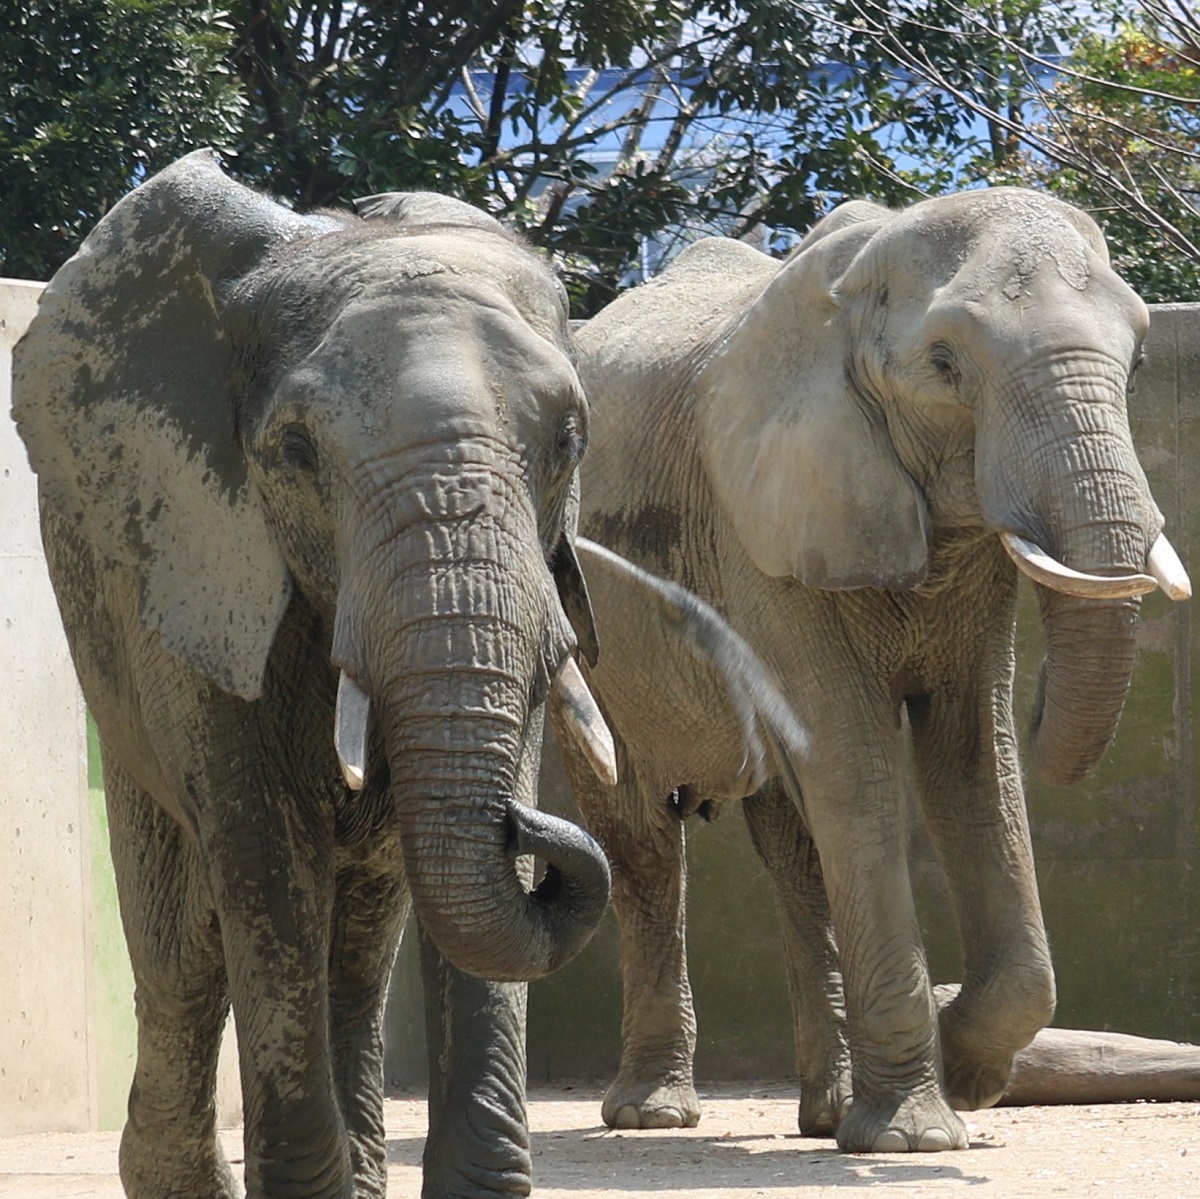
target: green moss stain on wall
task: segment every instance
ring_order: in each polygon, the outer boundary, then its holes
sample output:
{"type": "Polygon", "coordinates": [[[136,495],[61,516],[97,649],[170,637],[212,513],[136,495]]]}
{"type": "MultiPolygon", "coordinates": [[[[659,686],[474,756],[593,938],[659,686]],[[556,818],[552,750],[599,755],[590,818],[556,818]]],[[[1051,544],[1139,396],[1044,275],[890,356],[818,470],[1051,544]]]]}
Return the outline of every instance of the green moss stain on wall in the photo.
{"type": "Polygon", "coordinates": [[[1051,860],[1041,864],[1039,877],[1059,989],[1058,1025],[1103,1029],[1174,1039],[1200,1040],[1194,999],[1195,931],[1187,927],[1186,904],[1180,904],[1190,886],[1190,866],[1181,860],[1051,860]]]}
{"type": "Polygon", "coordinates": [[[88,716],[88,772],[93,909],[92,914],[93,956],[92,976],[99,1129],[118,1130],[125,1124],[128,1089],[136,1053],[136,1023],[133,1000],[134,986],[119,915],[115,879],[110,855],[101,758],[95,724],[88,716]]]}

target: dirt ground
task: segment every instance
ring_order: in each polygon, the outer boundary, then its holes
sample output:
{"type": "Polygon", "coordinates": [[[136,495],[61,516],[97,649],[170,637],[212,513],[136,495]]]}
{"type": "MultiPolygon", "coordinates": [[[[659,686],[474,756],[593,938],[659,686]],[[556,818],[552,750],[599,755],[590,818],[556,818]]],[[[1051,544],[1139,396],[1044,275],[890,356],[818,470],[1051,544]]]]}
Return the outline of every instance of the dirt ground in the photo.
{"type": "MultiPolygon", "coordinates": [[[[796,1096],[789,1086],[740,1085],[702,1092],[705,1113],[697,1130],[612,1133],[599,1124],[600,1089],[589,1087],[538,1088],[531,1096],[530,1119],[534,1137],[535,1195],[542,1199],[627,1199],[644,1194],[659,1199],[780,1199],[800,1192],[808,1199],[847,1199],[870,1186],[898,1199],[937,1199],[945,1194],[994,1199],[1058,1196],[1112,1199],[1196,1199],[1200,1194],[1200,1104],[1178,1103],[994,1109],[969,1115],[970,1150],[936,1155],[848,1156],[837,1153],[832,1141],[801,1139],[795,1131],[796,1096]]],[[[0,1137],[0,1196],[7,1199],[121,1199],[116,1172],[117,1133],[0,1137]]],[[[418,1199],[426,1104],[419,1098],[389,1099],[386,1113],[391,1165],[388,1199],[418,1199]]],[[[239,1133],[224,1134],[230,1159],[240,1159],[239,1133]]]]}

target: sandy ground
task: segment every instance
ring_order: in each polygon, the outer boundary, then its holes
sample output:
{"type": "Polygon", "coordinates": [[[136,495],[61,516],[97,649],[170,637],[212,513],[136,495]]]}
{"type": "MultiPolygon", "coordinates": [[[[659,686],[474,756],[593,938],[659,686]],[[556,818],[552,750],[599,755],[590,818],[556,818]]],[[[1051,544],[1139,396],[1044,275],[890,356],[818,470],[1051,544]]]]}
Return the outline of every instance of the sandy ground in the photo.
{"type": "MultiPolygon", "coordinates": [[[[539,1089],[531,1096],[530,1119],[534,1135],[535,1194],[541,1199],[626,1199],[643,1194],[658,1199],[780,1199],[801,1192],[806,1199],[848,1199],[871,1186],[883,1195],[908,1199],[960,1195],[980,1199],[1022,1199],[1033,1196],[1180,1199],[1200,1198],[1200,1104],[1178,1103],[996,1109],[969,1115],[970,1150],[936,1155],[848,1156],[837,1153],[832,1141],[801,1139],[795,1132],[796,1093],[788,1086],[739,1086],[704,1093],[704,1117],[695,1131],[611,1132],[599,1125],[600,1090],[591,1087],[539,1089]]],[[[5,1199],[121,1199],[116,1172],[117,1133],[0,1137],[0,1195],[5,1199]]],[[[402,1097],[387,1101],[390,1171],[389,1199],[418,1199],[425,1120],[424,1101],[402,1097]]],[[[240,1159],[239,1134],[224,1134],[230,1159],[240,1159]]]]}

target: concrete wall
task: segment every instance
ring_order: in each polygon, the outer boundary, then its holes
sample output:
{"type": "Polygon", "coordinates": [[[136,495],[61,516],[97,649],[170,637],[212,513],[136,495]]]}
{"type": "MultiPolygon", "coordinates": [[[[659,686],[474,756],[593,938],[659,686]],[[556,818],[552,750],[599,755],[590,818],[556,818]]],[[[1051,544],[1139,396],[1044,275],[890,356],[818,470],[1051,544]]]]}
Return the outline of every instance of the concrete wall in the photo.
{"type": "MultiPolygon", "coordinates": [[[[1095,776],[1074,788],[1054,788],[1026,782],[1044,911],[1056,963],[1060,1026],[1091,1027],[1200,1042],[1200,858],[1197,847],[1196,713],[1192,707],[1193,663],[1200,663],[1195,601],[1175,606],[1158,591],[1143,602],[1137,669],[1118,735],[1095,776]]],[[[699,1024],[697,1072],[702,1079],[792,1076],[792,1032],[771,889],[749,843],[740,811],[731,807],[715,825],[689,821],[689,958],[699,1024]]],[[[1150,345],[1129,404],[1134,437],[1173,543],[1200,584],[1200,305],[1154,307],[1150,345]]],[[[612,1078],[619,1058],[620,994],[616,929],[610,913],[597,936],[578,958],[554,976],[530,986],[529,1078],[612,1078]]],[[[957,939],[934,858],[917,828],[913,840],[912,870],[934,981],[954,981],[960,976],[957,939]]],[[[393,985],[388,1071],[396,1083],[413,1084],[425,1076],[419,1021],[412,1013],[420,990],[412,947],[405,947],[393,985]]],[[[1018,692],[1024,729],[1040,660],[1040,629],[1032,588],[1022,582],[1018,692]]],[[[552,751],[544,768],[543,804],[568,815],[576,811],[552,751]]]]}
{"type": "MultiPolygon", "coordinates": [[[[0,279],[0,680],[0,811],[4,831],[0,838],[0,1132],[98,1130],[122,1127],[136,1047],[132,976],[121,930],[108,839],[99,755],[93,742],[90,756],[86,715],[44,561],[38,525],[36,483],[10,414],[11,350],[33,315],[42,284],[0,279]]],[[[223,1123],[241,1118],[232,1036],[222,1061],[220,1091],[223,1123]]]]}
{"type": "Polygon", "coordinates": [[[0,1020],[0,1126],[7,1131],[47,1128],[74,1130],[96,1127],[101,1100],[97,1084],[96,996],[91,986],[90,950],[93,933],[85,715],[41,552],[35,483],[8,411],[11,350],[32,317],[41,285],[6,281],[0,285],[0,411],[0,675],[7,685],[0,691],[0,805],[5,833],[0,839],[0,992],[4,997],[4,1018],[0,1020]]]}

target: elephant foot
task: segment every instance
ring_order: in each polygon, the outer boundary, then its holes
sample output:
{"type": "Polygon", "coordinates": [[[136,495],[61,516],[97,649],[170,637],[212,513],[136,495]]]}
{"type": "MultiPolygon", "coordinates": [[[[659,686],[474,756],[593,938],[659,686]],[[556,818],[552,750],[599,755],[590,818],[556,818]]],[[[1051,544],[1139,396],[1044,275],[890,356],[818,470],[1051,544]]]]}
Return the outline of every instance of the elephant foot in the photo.
{"type": "Polygon", "coordinates": [[[690,1076],[677,1077],[632,1078],[622,1073],[610,1087],[602,1105],[602,1119],[608,1127],[618,1129],[644,1129],[689,1128],[697,1126],[700,1116],[699,1099],[690,1076]]]}
{"type": "Polygon", "coordinates": [[[958,1111],[973,1111],[993,1106],[1001,1099],[1011,1078],[1014,1054],[1001,1055],[992,1060],[973,1060],[968,1056],[943,1048],[945,1090],[951,1106],[958,1111]]]}
{"type": "Polygon", "coordinates": [[[841,1071],[822,1079],[808,1080],[802,1077],[800,1087],[801,1091],[798,1116],[798,1126],[801,1135],[809,1137],[832,1137],[851,1106],[851,1084],[849,1071],[841,1071]]]}
{"type": "Polygon", "coordinates": [[[508,1199],[530,1195],[532,1188],[532,1163],[529,1143],[523,1127],[503,1127],[503,1122],[489,1122],[490,1113],[484,1112],[475,1127],[468,1125],[449,1137],[442,1135],[434,1146],[427,1141],[423,1159],[421,1199],[508,1199]]]}
{"type": "Polygon", "coordinates": [[[948,1105],[936,1086],[922,1088],[901,1098],[871,1103],[855,1098],[837,1128],[836,1137],[839,1148],[848,1153],[932,1152],[966,1148],[968,1143],[965,1125],[948,1105]]]}
{"type": "Polygon", "coordinates": [[[423,1178],[421,1199],[520,1199],[531,1194],[532,1188],[531,1175],[527,1172],[516,1171],[510,1175],[478,1176],[469,1172],[454,1173],[447,1171],[432,1172],[427,1168],[423,1178]]]}
{"type": "Polygon", "coordinates": [[[972,1111],[993,1106],[1002,1098],[1011,1078],[1016,1049],[996,1044],[996,1029],[990,1039],[974,1033],[970,1010],[964,1008],[958,984],[942,984],[933,989],[939,1009],[939,1034],[944,1076],[944,1089],[952,1107],[959,1111],[972,1111]]]}
{"type": "Polygon", "coordinates": [[[119,1171],[124,1191],[130,1199],[156,1199],[164,1195],[177,1196],[181,1199],[237,1199],[242,1194],[224,1157],[214,1144],[212,1150],[195,1153],[182,1153],[174,1157],[130,1134],[127,1126],[119,1152],[119,1171]]]}

